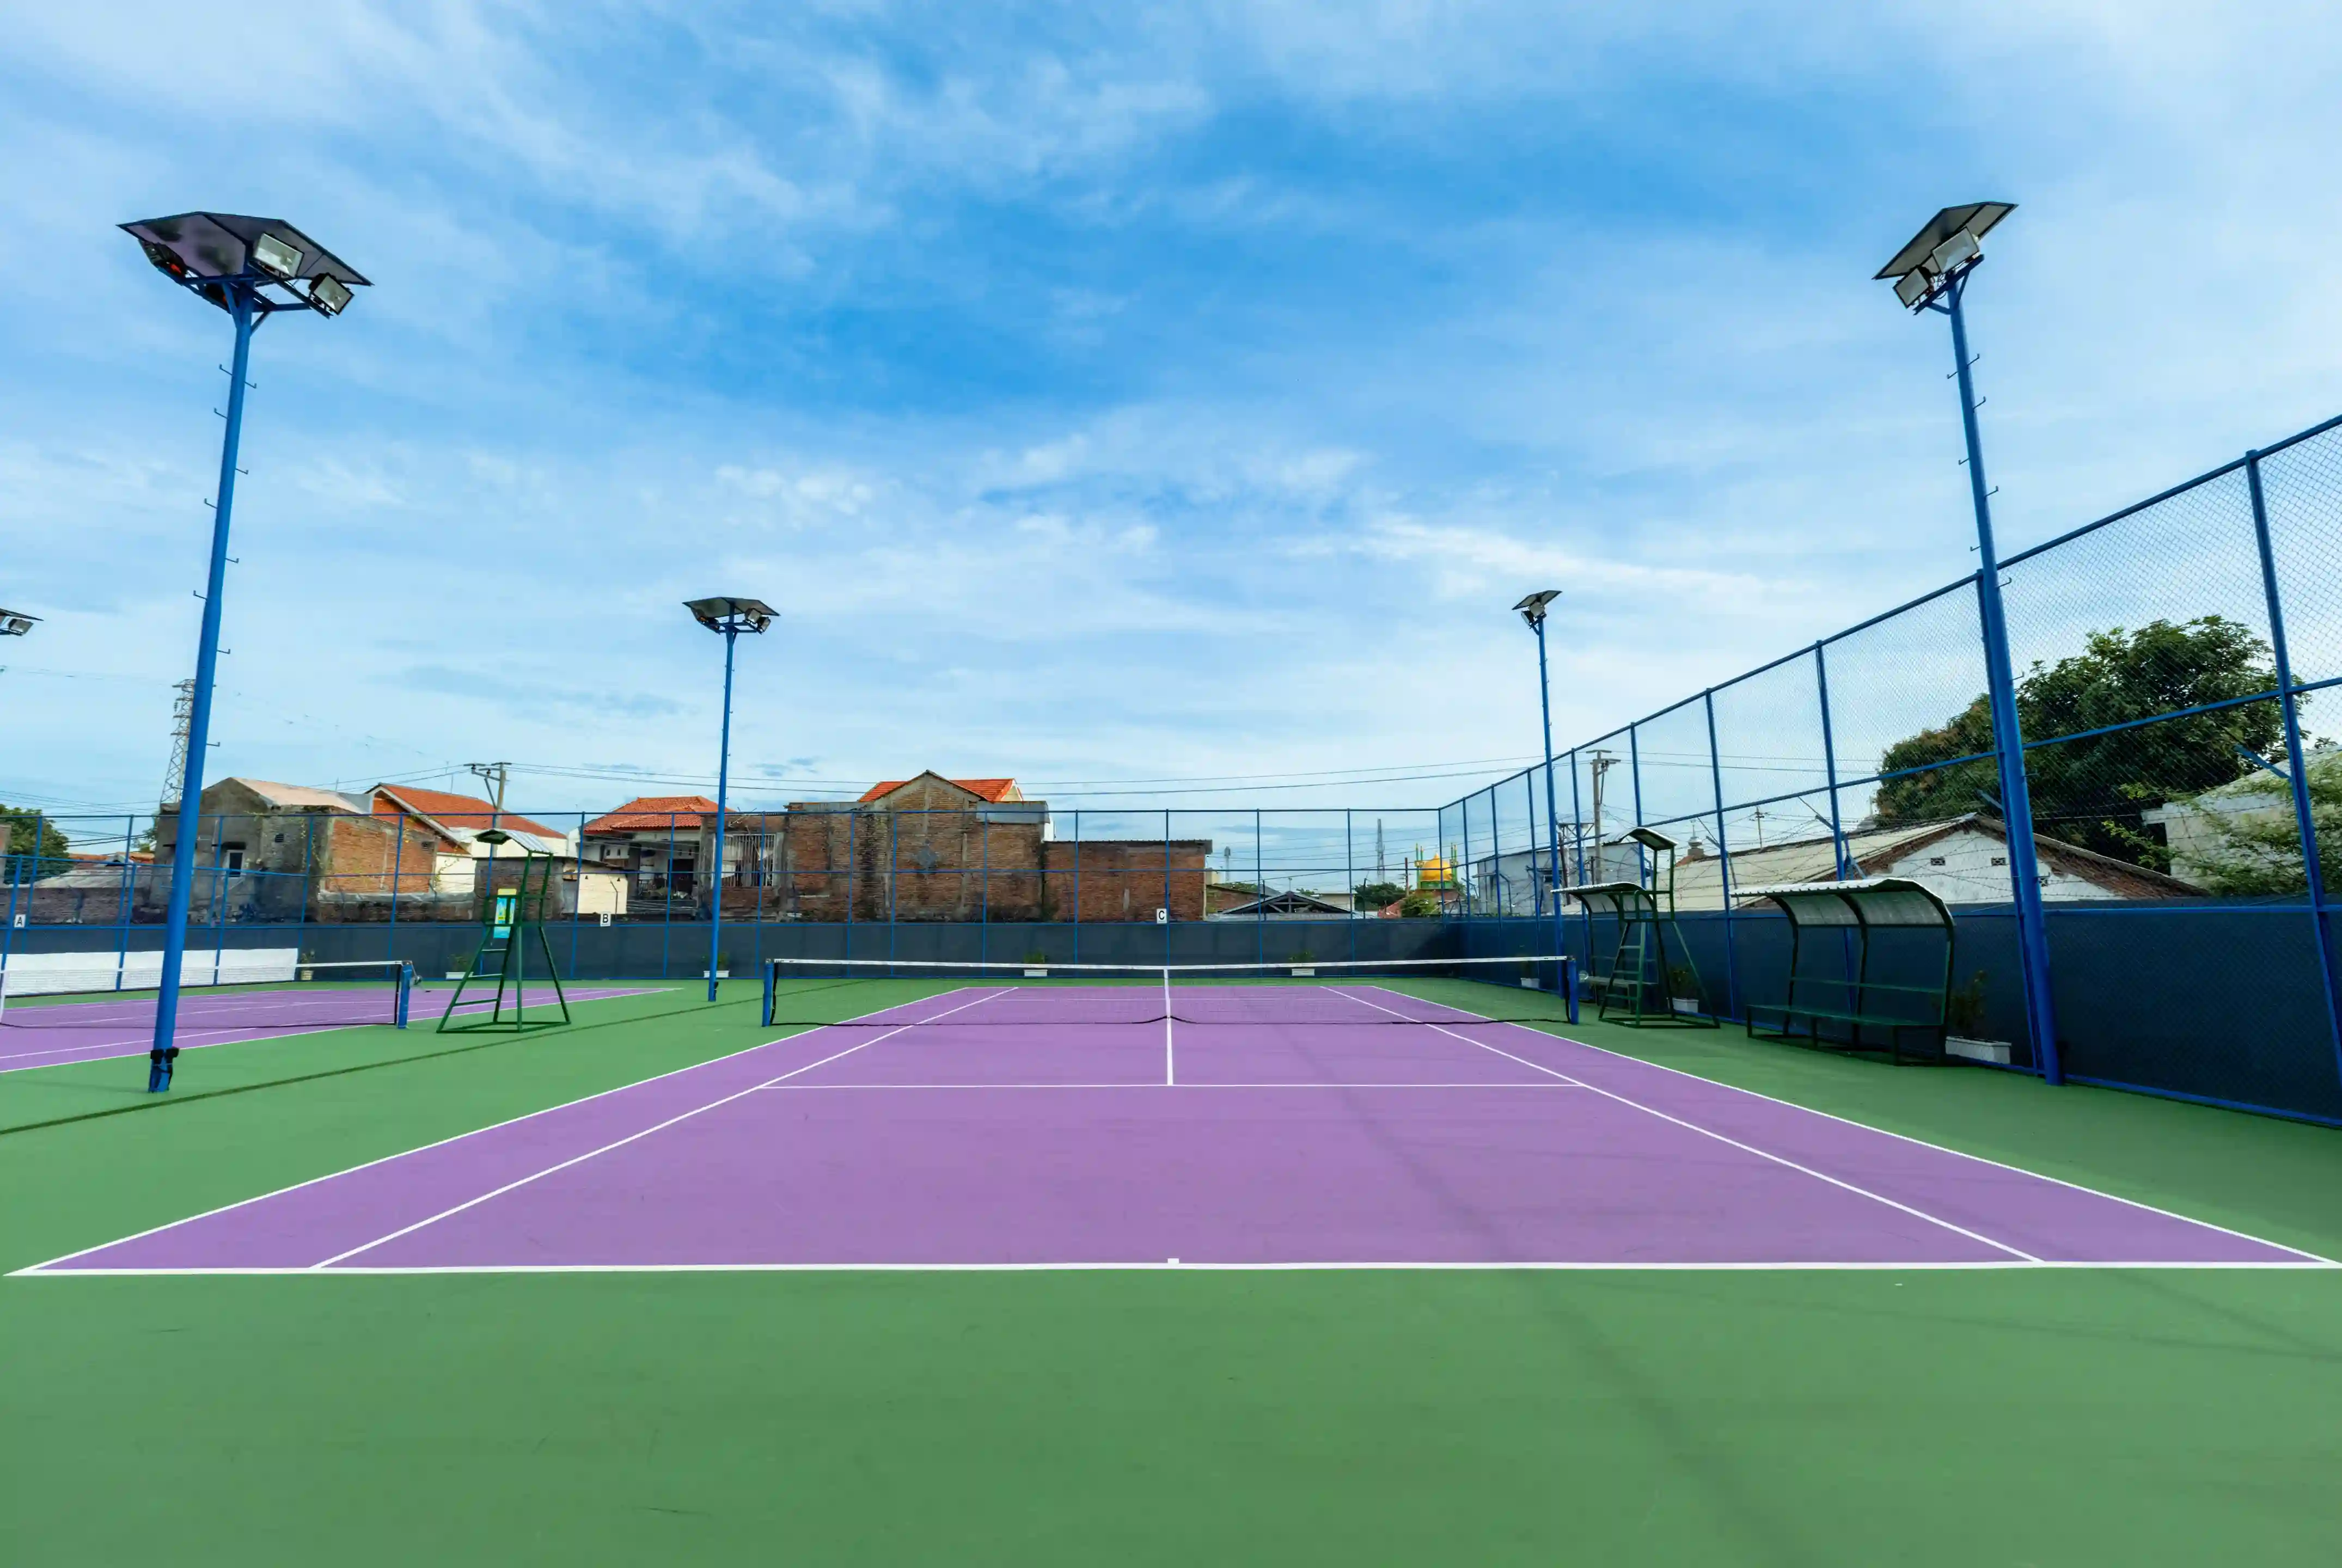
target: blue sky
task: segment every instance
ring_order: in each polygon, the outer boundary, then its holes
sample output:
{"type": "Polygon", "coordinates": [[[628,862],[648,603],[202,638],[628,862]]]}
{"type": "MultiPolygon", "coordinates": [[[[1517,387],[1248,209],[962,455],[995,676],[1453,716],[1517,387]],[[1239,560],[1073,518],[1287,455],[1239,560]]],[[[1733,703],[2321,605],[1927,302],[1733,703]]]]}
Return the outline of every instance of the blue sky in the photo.
{"type": "Polygon", "coordinates": [[[47,617],[0,673],[0,799],[59,808],[151,806],[165,766],[171,684],[192,668],[227,324],[155,277],[115,223],[195,206],[287,216],[375,279],[341,320],[280,319],[257,338],[212,769],[350,787],[511,758],[516,800],[562,809],[712,775],[719,657],[677,602],[716,591],[765,596],[783,620],[742,654],[735,757],[747,802],[813,797],[920,767],[1021,777],[1065,801],[1204,803],[1196,779],[1449,774],[1274,792],[1273,802],[1436,803],[1535,750],[1535,664],[1512,600],[1557,585],[1556,725],[1566,744],[1965,572],[1970,528],[1941,323],[1907,319],[1869,274],[1938,205],[1989,197],[2019,201],[1971,298],[2003,538],[2021,547],[2337,411],[2336,17],[2317,7],[2052,4],[1889,5],[1212,5],[1189,6],[247,5],[232,28],[159,5],[18,8],[0,42],[0,195],[14,237],[0,394],[0,603],[47,617]]]}

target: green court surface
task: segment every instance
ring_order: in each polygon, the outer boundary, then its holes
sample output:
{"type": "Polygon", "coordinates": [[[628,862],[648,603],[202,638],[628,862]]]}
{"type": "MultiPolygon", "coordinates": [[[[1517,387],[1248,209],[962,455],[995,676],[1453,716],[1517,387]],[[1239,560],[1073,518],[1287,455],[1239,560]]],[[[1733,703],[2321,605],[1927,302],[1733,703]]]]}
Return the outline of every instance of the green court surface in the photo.
{"type": "MultiPolygon", "coordinates": [[[[9,1563],[638,1562],[2027,1564],[2333,1563],[2342,1533],[2342,1271],[2074,1271],[866,1273],[0,1279],[0,1536],[9,1563]]],[[[365,1160],[741,1048],[761,1037],[749,987],[710,1009],[687,987],[600,1004],[572,1031],[492,1042],[366,1030],[190,1052],[168,1103],[145,1098],[141,1058],[0,1075],[0,1269],[12,1269],[365,1160]]],[[[1712,1034],[1642,1034],[1588,1023],[1583,1039],[2327,1254],[2342,1254],[2342,1133],[1973,1069],[1897,1069],[1712,1034]]]]}

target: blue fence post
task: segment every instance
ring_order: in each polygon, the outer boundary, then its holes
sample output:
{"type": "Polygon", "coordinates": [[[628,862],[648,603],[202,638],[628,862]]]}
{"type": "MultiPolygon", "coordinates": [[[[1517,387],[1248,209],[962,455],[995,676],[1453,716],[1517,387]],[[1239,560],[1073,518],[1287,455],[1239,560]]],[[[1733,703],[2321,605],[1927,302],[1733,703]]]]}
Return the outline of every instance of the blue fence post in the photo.
{"type": "Polygon", "coordinates": [[[1979,555],[1977,582],[2013,897],[2027,1014],[2037,1065],[2047,1084],[2063,1084],[2064,1073],[2057,1034],[2050,953],[2041,897],[2026,761],[1985,473],[1963,310],[1964,275],[1947,291],[1945,311],[1950,317],[1979,555]]]}
{"type": "MultiPolygon", "coordinates": [[[[856,821],[859,814],[849,809],[847,813],[846,874],[848,880],[846,906],[845,956],[849,959],[855,957],[854,940],[855,914],[858,894],[856,848],[856,821]]],[[[825,830],[824,838],[824,855],[826,862],[831,835],[825,830]]],[[[833,881],[836,873],[833,867],[829,874],[833,881]]]]}
{"type": "Polygon", "coordinates": [[[1265,901],[1266,897],[1262,842],[1261,812],[1255,810],[1256,845],[1256,962],[1265,962],[1265,901]]]}
{"type": "Polygon", "coordinates": [[[1076,808],[1073,814],[1074,846],[1073,875],[1074,894],[1072,912],[1073,935],[1073,962],[1077,964],[1080,961],[1080,948],[1082,913],[1081,895],[1081,844],[1080,810],[1076,808]]]}
{"type": "Polygon", "coordinates": [[[571,859],[575,877],[575,893],[572,899],[571,925],[572,943],[570,980],[576,980],[579,971],[580,936],[580,917],[583,897],[586,888],[584,854],[586,814],[580,812],[576,832],[570,839],[571,859]]]}
{"type": "MultiPolygon", "coordinates": [[[[397,902],[403,870],[403,850],[405,835],[405,817],[394,801],[394,862],[389,892],[389,906],[386,934],[386,958],[396,959],[397,902]]],[[[305,829],[301,903],[304,922],[313,878],[313,829],[305,829]]],[[[306,821],[314,824],[314,817],[306,821]]]]}
{"type": "Polygon", "coordinates": [[[20,879],[19,857],[14,853],[13,839],[15,824],[10,822],[0,834],[0,866],[5,866],[8,891],[8,906],[6,925],[0,928],[0,975],[5,975],[8,960],[13,953],[13,936],[18,921],[18,890],[20,879]]]}
{"type": "Polygon", "coordinates": [[[1349,894],[1348,959],[1355,963],[1357,957],[1357,884],[1355,863],[1353,811],[1345,808],[1345,885],[1349,894]]]}
{"type": "Polygon", "coordinates": [[[1169,964],[1172,955],[1172,944],[1170,925],[1171,896],[1170,865],[1171,856],[1172,813],[1167,808],[1164,814],[1163,862],[1163,924],[1164,963],[1169,964]]]}
{"type": "Polygon", "coordinates": [[[663,910],[662,931],[662,958],[660,976],[663,980],[669,977],[672,916],[675,894],[675,850],[676,812],[670,811],[664,873],[661,879],[663,910]]]}
{"type": "MultiPolygon", "coordinates": [[[[1640,779],[1638,724],[1629,724],[1627,731],[1629,745],[1630,782],[1634,809],[1634,823],[1639,826],[1645,819],[1640,779]]],[[[1636,852],[1638,880],[1646,880],[1650,874],[1646,849],[1637,842],[1636,852]]]]}
{"type": "Polygon", "coordinates": [[[224,933],[229,879],[224,863],[224,838],[225,814],[216,814],[214,818],[214,943],[212,966],[212,983],[215,985],[219,983],[224,948],[224,933]]]}
{"type": "Polygon", "coordinates": [[[1726,819],[1718,742],[1713,703],[1713,687],[1702,692],[1710,754],[1717,837],[1716,849],[1718,862],[1726,954],[1726,1017],[1739,1016],[1736,978],[1736,955],[1733,920],[1730,858],[1726,848],[1726,819]]]}
{"type": "Polygon", "coordinates": [[[135,881],[131,856],[135,835],[135,816],[125,816],[123,854],[123,874],[116,910],[117,939],[117,960],[115,974],[115,989],[123,989],[126,964],[130,907],[135,881]]]}
{"type": "Polygon", "coordinates": [[[1815,659],[1833,844],[1838,879],[1845,880],[1850,876],[1849,856],[1841,821],[1831,707],[1827,671],[1826,644],[1818,641],[1814,645],[1815,659]]]}
{"type": "Polygon", "coordinates": [[[2312,926],[2337,1073],[2342,1077],[2342,987],[2337,987],[2329,927],[2330,921],[2297,711],[2297,701],[2263,486],[2258,450],[2247,453],[2246,474],[2270,626],[2291,778],[2289,782],[2300,841],[2312,926]]]}

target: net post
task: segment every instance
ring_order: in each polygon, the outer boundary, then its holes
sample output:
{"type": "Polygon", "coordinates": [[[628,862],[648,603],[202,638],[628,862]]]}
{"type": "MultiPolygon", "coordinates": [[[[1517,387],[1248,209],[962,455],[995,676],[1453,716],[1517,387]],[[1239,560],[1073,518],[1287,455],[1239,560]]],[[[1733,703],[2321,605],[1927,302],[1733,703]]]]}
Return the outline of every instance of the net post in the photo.
{"type": "Polygon", "coordinates": [[[776,985],[777,964],[776,961],[766,960],[760,966],[762,970],[762,984],[761,1026],[769,1028],[773,1024],[776,1014],[776,985]]]}
{"type": "Polygon", "coordinates": [[[412,964],[400,960],[395,974],[395,1023],[396,1028],[403,1030],[408,1026],[413,979],[412,964]]]}

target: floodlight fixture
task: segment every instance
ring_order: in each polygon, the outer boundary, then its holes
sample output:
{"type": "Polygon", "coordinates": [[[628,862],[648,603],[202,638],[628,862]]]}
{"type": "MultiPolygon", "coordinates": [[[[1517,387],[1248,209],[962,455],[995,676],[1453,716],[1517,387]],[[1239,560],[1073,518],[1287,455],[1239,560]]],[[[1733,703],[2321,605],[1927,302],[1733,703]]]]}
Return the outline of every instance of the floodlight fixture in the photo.
{"type": "Polygon", "coordinates": [[[279,279],[289,279],[297,274],[303,256],[301,250],[274,233],[263,232],[253,241],[250,257],[260,269],[279,279]]]}
{"type": "Polygon", "coordinates": [[[1541,627],[1546,616],[1548,604],[1562,595],[1560,590],[1546,590],[1529,594],[1513,607],[1533,629],[1541,627]]]}
{"type": "Polygon", "coordinates": [[[704,876],[710,890],[710,950],[706,974],[708,1003],[718,1000],[725,842],[728,800],[728,754],[736,642],[740,633],[763,634],[777,614],[761,600],[735,596],[716,596],[686,602],[686,606],[700,624],[724,636],[726,649],[722,723],[719,745],[719,778],[716,829],[712,861],[704,876]]]}
{"type": "Polygon", "coordinates": [[[199,211],[122,224],[152,265],[172,281],[228,313],[235,335],[230,365],[220,474],[215,496],[209,571],[187,722],[185,763],[178,785],[183,818],[174,852],[149,1069],[149,1092],[167,1091],[178,1054],[175,1035],[198,829],[185,817],[199,809],[215,671],[239,444],[252,335],[260,323],[279,311],[302,310],[333,317],[348,305],[353,286],[366,286],[369,280],[283,219],[199,211]]]}
{"type": "Polygon", "coordinates": [[[0,635],[14,636],[25,636],[41,618],[12,611],[0,610],[0,635]]]}
{"type": "Polygon", "coordinates": [[[1678,841],[1653,828],[1636,825],[1621,836],[1655,852],[1672,852],[1678,848],[1678,841]]]}
{"type": "Polygon", "coordinates": [[[285,309],[309,309],[328,316],[337,315],[350,304],[352,286],[367,286],[368,280],[285,220],[229,214],[193,212],[119,225],[139,242],[149,262],[167,276],[224,309],[234,310],[233,299],[245,298],[257,317],[285,309]]]}
{"type": "Polygon", "coordinates": [[[1897,296],[1904,307],[1916,311],[1928,306],[1949,286],[1982,260],[1981,238],[2016,207],[2014,203],[1984,202],[1943,208],[1874,275],[1877,281],[1893,280],[1897,296]]]}
{"type": "Polygon", "coordinates": [[[686,602],[686,606],[702,625],[719,633],[763,633],[776,617],[776,612],[758,599],[720,596],[686,602]]]}
{"type": "Polygon", "coordinates": [[[475,836],[476,841],[495,846],[511,842],[512,835],[498,827],[492,827],[478,832],[475,836]]]}

